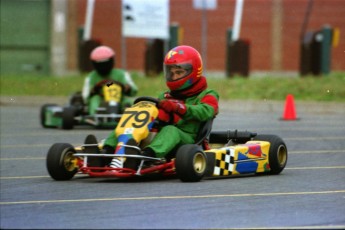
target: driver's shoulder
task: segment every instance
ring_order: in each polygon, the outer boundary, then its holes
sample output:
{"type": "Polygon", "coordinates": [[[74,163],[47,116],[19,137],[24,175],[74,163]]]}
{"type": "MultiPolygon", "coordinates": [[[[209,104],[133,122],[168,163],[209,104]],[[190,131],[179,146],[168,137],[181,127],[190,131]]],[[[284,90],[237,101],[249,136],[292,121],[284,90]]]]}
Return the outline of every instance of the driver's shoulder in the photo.
{"type": "Polygon", "coordinates": [[[125,72],[127,72],[123,69],[117,68],[113,68],[111,72],[111,75],[114,76],[119,76],[124,77],[125,76],[125,72]]]}

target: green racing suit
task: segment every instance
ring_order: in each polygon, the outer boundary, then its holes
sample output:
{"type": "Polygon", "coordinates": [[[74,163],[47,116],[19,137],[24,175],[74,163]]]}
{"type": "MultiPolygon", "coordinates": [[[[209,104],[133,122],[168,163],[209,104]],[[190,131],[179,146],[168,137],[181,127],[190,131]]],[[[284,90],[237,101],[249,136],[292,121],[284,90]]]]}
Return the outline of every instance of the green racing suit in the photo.
{"type": "Polygon", "coordinates": [[[122,100],[120,103],[121,111],[123,111],[126,106],[129,106],[133,103],[129,97],[135,96],[137,94],[138,88],[130,77],[129,73],[121,69],[112,69],[107,78],[105,78],[100,75],[95,71],[93,71],[85,78],[84,83],[82,94],[84,101],[89,107],[89,114],[91,115],[95,114],[96,110],[99,106],[102,100],[102,96],[98,94],[92,94],[93,88],[100,82],[106,79],[111,80],[119,82],[124,85],[129,85],[129,90],[122,96],[122,100]]]}
{"type": "MultiPolygon", "coordinates": [[[[183,101],[186,106],[187,110],[185,114],[174,124],[170,124],[162,127],[152,141],[147,147],[151,148],[155,153],[157,157],[163,157],[176,147],[185,144],[190,144],[195,143],[195,139],[199,130],[201,124],[206,121],[214,118],[218,113],[218,104],[219,96],[217,92],[211,89],[206,89],[197,95],[187,98],[183,101]]],[[[117,144],[117,140],[114,131],[109,134],[107,139],[105,140],[104,145],[115,147],[117,144]]],[[[163,93],[157,98],[162,99],[166,99],[165,97],[166,93],[163,93]]],[[[168,99],[174,99],[173,97],[168,99]]]]}

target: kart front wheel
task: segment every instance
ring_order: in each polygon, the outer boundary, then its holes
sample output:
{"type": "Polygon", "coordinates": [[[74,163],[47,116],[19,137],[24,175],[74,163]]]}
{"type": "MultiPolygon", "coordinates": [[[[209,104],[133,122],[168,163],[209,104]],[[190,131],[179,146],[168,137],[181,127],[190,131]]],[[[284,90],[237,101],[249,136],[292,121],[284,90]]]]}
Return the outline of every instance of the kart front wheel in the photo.
{"type": "Polygon", "coordinates": [[[175,166],[177,175],[181,181],[186,182],[197,182],[201,180],[206,173],[207,165],[207,158],[201,147],[197,145],[192,144],[188,144],[182,146],[177,150],[175,162],[175,166]]]}
{"type": "Polygon", "coordinates": [[[256,140],[265,141],[270,142],[269,157],[270,172],[268,173],[275,175],[281,173],[281,171],[285,168],[287,161],[288,157],[288,153],[286,145],[282,139],[278,136],[274,135],[258,135],[253,139],[256,140]]]}
{"type": "Polygon", "coordinates": [[[73,129],[75,121],[74,122],[74,118],[76,114],[76,108],[72,107],[66,107],[63,109],[62,118],[62,128],[67,130],[72,129],[73,129]]]}
{"type": "Polygon", "coordinates": [[[67,143],[56,143],[51,146],[51,147],[48,152],[46,160],[46,164],[48,172],[52,178],[59,181],[66,180],[70,180],[76,174],[78,170],[77,163],[77,158],[72,155],[76,152],[73,146],[67,143]]]}

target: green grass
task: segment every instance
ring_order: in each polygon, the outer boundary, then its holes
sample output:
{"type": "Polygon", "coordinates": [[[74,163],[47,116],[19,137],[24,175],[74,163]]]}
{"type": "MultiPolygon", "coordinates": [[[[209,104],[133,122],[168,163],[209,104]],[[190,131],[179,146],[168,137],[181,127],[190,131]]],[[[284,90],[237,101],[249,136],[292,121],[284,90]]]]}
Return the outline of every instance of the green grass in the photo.
{"type": "MultiPolygon", "coordinates": [[[[275,77],[271,76],[263,77],[253,77],[245,78],[241,77],[227,78],[208,77],[209,88],[212,88],[218,91],[222,99],[247,99],[260,100],[264,99],[271,100],[285,100],[287,94],[292,94],[296,100],[323,101],[332,101],[345,102],[345,72],[335,72],[326,76],[314,76],[298,77],[294,76],[288,77],[275,77]]],[[[0,95],[5,96],[28,96],[32,95],[55,96],[68,96],[74,92],[81,90],[85,75],[57,77],[51,76],[16,76],[1,76],[1,88],[0,95]]],[[[155,97],[166,88],[164,79],[162,75],[154,77],[144,77],[137,73],[132,73],[133,80],[135,81],[139,88],[138,96],[151,96],[155,97]]]]}

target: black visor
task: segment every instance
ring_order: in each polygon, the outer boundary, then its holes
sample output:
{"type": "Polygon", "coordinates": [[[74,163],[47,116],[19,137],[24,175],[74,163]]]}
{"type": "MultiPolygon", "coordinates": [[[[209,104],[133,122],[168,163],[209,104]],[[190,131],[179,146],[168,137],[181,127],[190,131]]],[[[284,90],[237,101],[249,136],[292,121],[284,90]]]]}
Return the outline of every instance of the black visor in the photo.
{"type": "Polygon", "coordinates": [[[112,58],[109,59],[105,61],[99,62],[97,62],[93,61],[92,63],[96,71],[102,76],[107,76],[111,71],[113,67],[114,63],[114,59],[112,58]]]}

